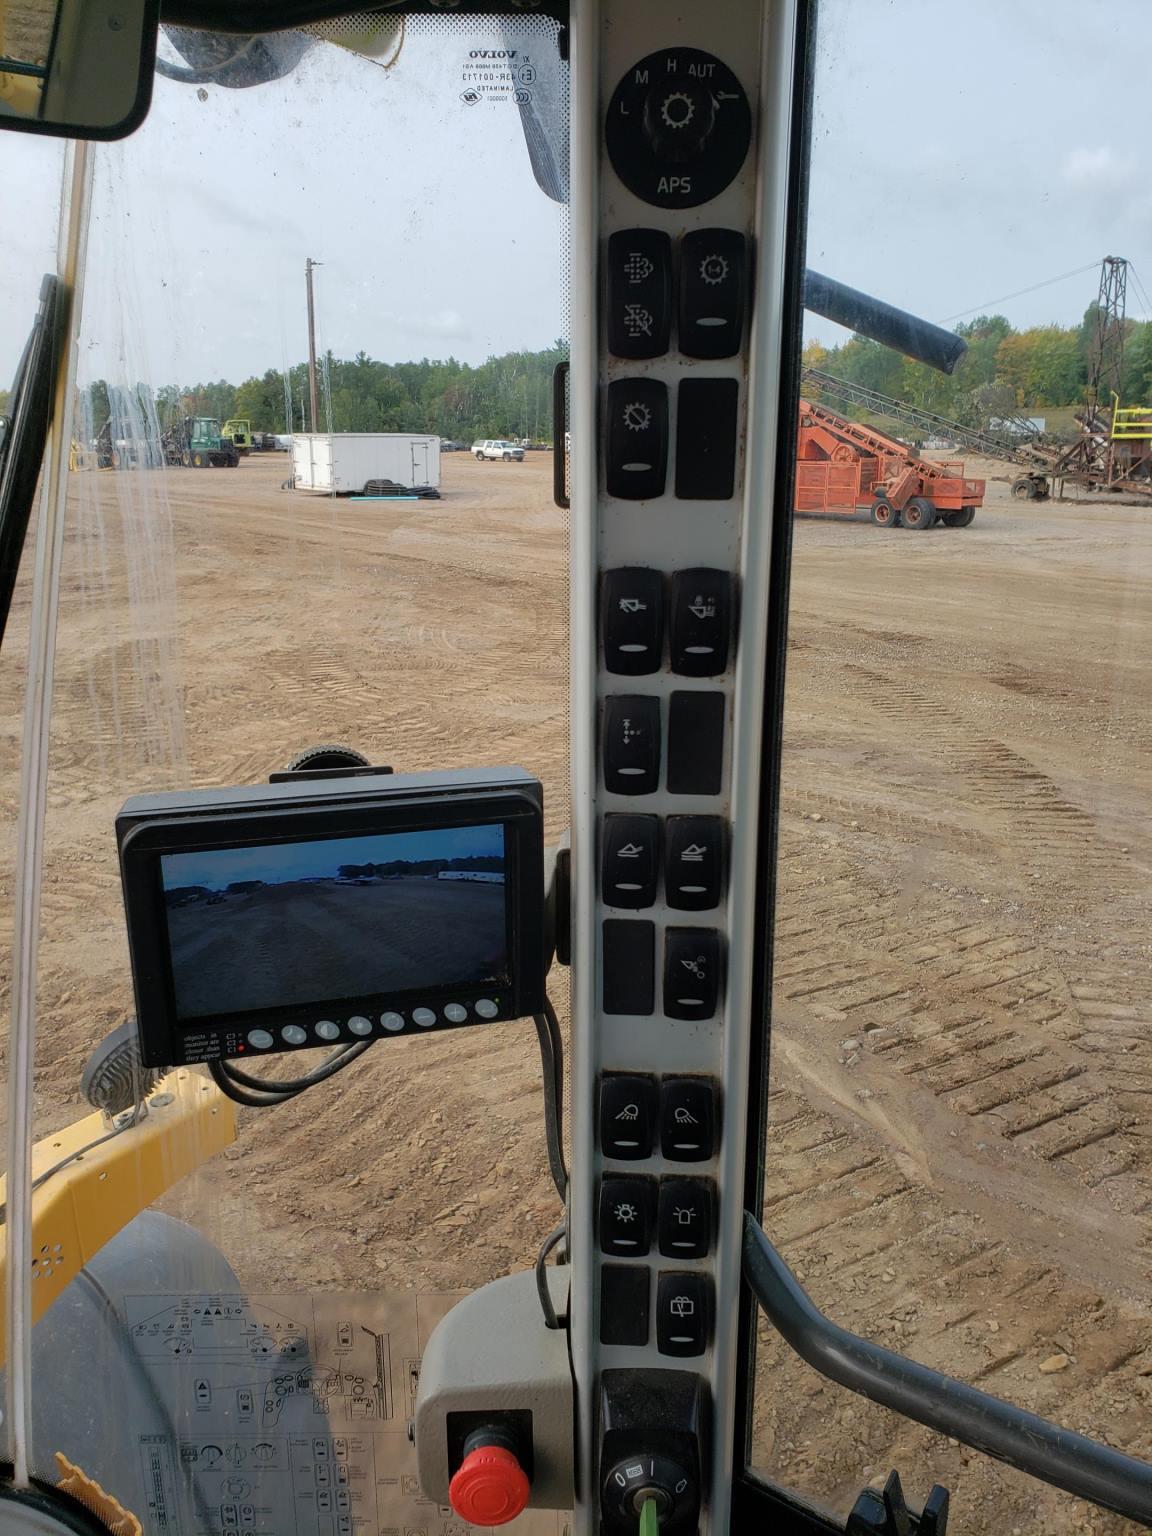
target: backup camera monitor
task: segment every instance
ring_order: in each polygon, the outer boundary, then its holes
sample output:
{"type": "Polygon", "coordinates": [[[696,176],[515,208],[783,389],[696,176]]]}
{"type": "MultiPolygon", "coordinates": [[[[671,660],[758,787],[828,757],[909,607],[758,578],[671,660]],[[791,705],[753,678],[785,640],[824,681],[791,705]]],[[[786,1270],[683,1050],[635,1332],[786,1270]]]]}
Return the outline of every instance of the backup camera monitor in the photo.
{"type": "Polygon", "coordinates": [[[543,990],[541,790],[535,781],[506,770],[502,781],[429,775],[279,784],[251,789],[137,797],[125,804],[117,823],[140,1036],[145,1063],[155,1066],[244,1057],[514,1018],[540,1010],[543,990]]]}

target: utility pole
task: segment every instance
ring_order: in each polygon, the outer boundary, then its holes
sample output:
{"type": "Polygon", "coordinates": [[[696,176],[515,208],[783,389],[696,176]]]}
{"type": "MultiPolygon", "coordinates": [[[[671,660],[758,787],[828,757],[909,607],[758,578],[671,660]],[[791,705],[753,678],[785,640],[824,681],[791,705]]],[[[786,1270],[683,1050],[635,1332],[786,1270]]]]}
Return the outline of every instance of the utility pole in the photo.
{"type": "Polygon", "coordinates": [[[1088,365],[1087,414],[1089,431],[1098,411],[1109,413],[1113,404],[1111,396],[1120,394],[1124,347],[1127,275],[1128,261],[1124,258],[1108,256],[1102,262],[1098,297],[1094,316],[1095,332],[1091,338],[1088,365]]]}
{"type": "Polygon", "coordinates": [[[318,405],[316,361],[314,296],[313,285],[313,270],[321,264],[309,257],[306,261],[306,278],[308,321],[309,363],[309,390],[311,414],[311,432],[317,431],[318,405]]]}

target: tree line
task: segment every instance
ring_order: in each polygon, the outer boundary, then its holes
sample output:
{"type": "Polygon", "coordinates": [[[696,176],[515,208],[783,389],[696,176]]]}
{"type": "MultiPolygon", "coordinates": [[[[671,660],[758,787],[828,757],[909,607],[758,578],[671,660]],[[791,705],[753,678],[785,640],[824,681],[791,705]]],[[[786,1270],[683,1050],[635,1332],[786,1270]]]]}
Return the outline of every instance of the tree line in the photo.
{"type": "MultiPolygon", "coordinates": [[[[414,432],[467,441],[483,437],[529,438],[534,441],[551,441],[552,372],[569,355],[566,343],[560,341],[541,351],[514,351],[473,366],[453,358],[387,364],[362,353],[343,361],[328,353],[318,360],[318,430],[341,432],[414,432]]],[[[307,365],[301,362],[286,372],[273,369],[235,385],[224,379],[187,386],[170,385],[150,392],[140,386],[126,392],[100,380],[90,386],[85,404],[95,432],[109,419],[156,421],[160,430],[182,415],[248,419],[254,431],[282,433],[311,430],[307,365]]]]}
{"type": "MultiPolygon", "coordinates": [[[[567,344],[559,340],[546,350],[509,352],[473,366],[454,359],[385,363],[362,352],[347,361],[326,353],[319,361],[319,430],[342,432],[424,432],[467,442],[487,436],[550,441],[552,376],[556,365],[567,358],[567,344]]],[[[1096,304],[1090,305],[1079,326],[1052,325],[1016,330],[1003,315],[983,315],[955,327],[969,347],[954,373],[946,376],[858,335],[831,349],[813,340],[804,348],[804,364],[978,428],[1013,413],[1042,413],[1045,408],[1075,405],[1083,400],[1100,322],[1096,304]]],[[[102,380],[90,387],[84,405],[94,432],[113,416],[117,423],[140,419],[144,434],[183,415],[247,418],[255,431],[284,433],[310,429],[307,364],[299,363],[285,372],[273,369],[235,385],[225,379],[187,386],[170,385],[155,391],[112,389],[102,380]]],[[[1152,322],[1127,321],[1120,398],[1127,404],[1152,403],[1152,322]]]]}
{"type": "MultiPolygon", "coordinates": [[[[810,341],[803,351],[804,364],[979,429],[986,429],[991,421],[1016,413],[1042,413],[1044,408],[1078,405],[1085,397],[1091,361],[1098,346],[1100,311],[1093,302],[1078,326],[1048,325],[1017,331],[1003,315],[984,315],[955,327],[969,347],[952,375],[945,375],[857,335],[840,346],[829,348],[810,341]]],[[[1152,322],[1127,321],[1120,387],[1121,402],[1131,405],[1152,402],[1152,322]]]]}

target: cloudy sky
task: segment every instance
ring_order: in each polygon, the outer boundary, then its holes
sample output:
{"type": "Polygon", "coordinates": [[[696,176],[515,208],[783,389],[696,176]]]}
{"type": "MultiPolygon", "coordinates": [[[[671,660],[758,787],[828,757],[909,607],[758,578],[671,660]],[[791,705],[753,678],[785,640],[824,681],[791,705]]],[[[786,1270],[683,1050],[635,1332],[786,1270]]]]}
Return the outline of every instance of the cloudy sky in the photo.
{"type": "MultiPolygon", "coordinates": [[[[516,108],[509,100],[466,106],[461,95],[470,46],[500,43],[486,34],[454,41],[413,31],[392,71],[325,45],[312,50],[289,79],[240,92],[158,82],[152,115],[141,131],[123,144],[99,148],[82,375],[192,382],[280,368],[305,356],[303,264],[309,254],[324,264],[316,278],[320,341],[341,356],[363,350],[387,360],[451,354],[472,361],[509,348],[545,346],[564,330],[560,213],[533,181],[516,108]]],[[[1105,26],[1085,25],[1083,6],[1060,0],[822,0],[809,240],[809,263],[832,275],[947,324],[994,306],[1019,325],[1077,321],[1096,289],[1095,265],[1104,254],[1124,254],[1152,290],[1152,184],[1138,159],[1148,137],[1147,93],[1140,70],[1117,67],[1115,39],[1140,35],[1148,20],[1147,0],[1114,0],[1105,26]]],[[[40,273],[52,266],[61,151],[58,143],[3,133],[0,152],[0,380],[10,378],[32,312],[40,273]]],[[[1148,300],[1133,282],[1128,312],[1143,319],[1148,300]]],[[[828,341],[843,334],[821,320],[812,331],[828,341]]]]}

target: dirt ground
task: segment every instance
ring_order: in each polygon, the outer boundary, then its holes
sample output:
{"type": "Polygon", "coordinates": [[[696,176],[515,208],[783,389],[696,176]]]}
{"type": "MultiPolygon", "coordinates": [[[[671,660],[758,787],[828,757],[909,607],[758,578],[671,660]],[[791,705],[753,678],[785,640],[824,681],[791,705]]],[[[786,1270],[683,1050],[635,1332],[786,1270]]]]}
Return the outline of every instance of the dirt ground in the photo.
{"type": "MultiPolygon", "coordinates": [[[[823,1308],[847,1326],[1140,1455],[1152,1454],[1149,1234],[1152,1188],[1147,809],[1152,718],[1145,666],[1152,636],[1151,510],[1110,503],[1016,504],[998,479],[971,529],[915,533],[800,519],[795,532],[765,1227],[823,1308]]],[[[78,475],[62,599],[44,905],[38,1108],[45,1131],[74,1117],[85,1053],[130,1007],[111,823],[122,797],[139,788],[254,782],[319,740],[345,741],[399,768],[521,763],[544,779],[550,834],[566,824],[566,530],[550,501],[550,460],[490,466],[450,455],[442,503],[338,503],[280,492],[284,458],[248,459],[236,471],[157,471],[168,501],[143,498],[148,475],[78,475]]],[[[167,1208],[208,1228],[245,1279],[269,1288],[470,1287],[526,1263],[560,1216],[543,1157],[538,1059],[530,1025],[391,1041],[326,1089],[264,1114],[245,1113],[237,1146],[172,1193],[167,1208]]],[[[764,1332],[755,1418],[755,1464],[838,1511],[894,1464],[917,1501],[934,1479],[952,1488],[954,1528],[967,1533],[1118,1532],[1127,1526],[824,1384],[764,1332]]],[[[9,826],[14,815],[28,593],[23,587],[0,679],[0,794],[9,826]]]]}

